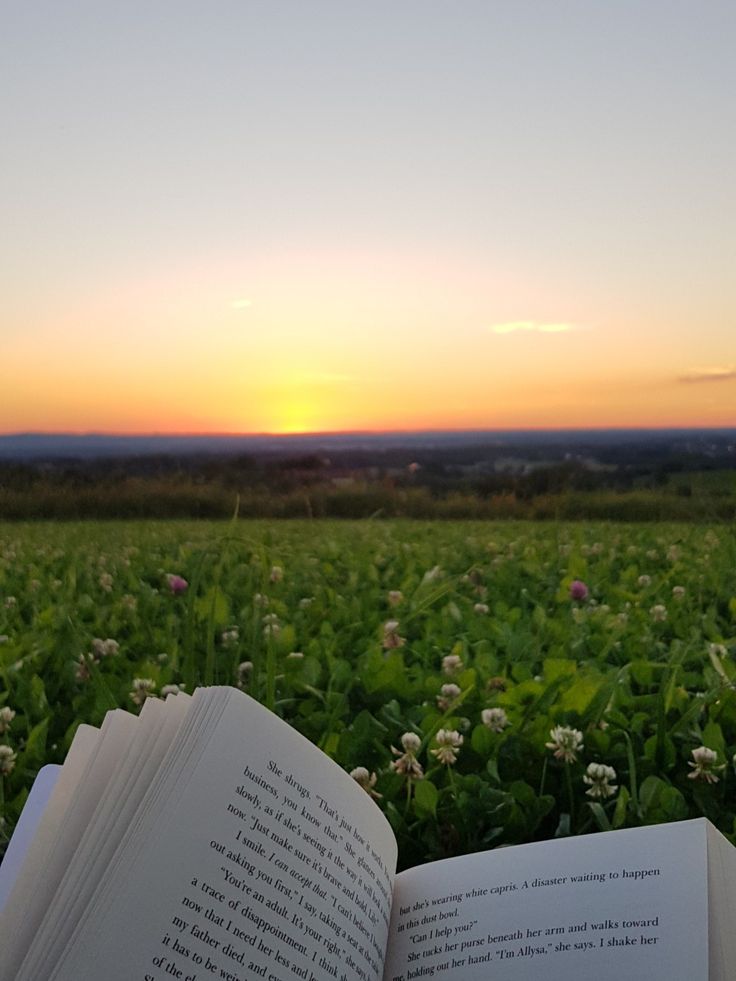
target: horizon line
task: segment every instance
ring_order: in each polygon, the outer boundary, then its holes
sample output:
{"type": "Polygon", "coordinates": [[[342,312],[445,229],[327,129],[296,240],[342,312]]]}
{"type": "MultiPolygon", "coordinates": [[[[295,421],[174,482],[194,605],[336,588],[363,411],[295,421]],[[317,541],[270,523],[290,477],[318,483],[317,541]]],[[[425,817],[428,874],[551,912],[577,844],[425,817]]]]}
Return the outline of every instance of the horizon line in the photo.
{"type": "Polygon", "coordinates": [[[294,432],[262,431],[120,431],[87,429],[83,430],[20,430],[0,432],[0,438],[47,437],[69,437],[78,438],[93,437],[116,438],[257,438],[284,439],[306,437],[368,436],[452,435],[457,434],[539,433],[651,432],[689,431],[694,432],[721,431],[736,431],[736,423],[719,425],[685,424],[657,425],[543,426],[473,427],[430,427],[379,429],[308,430],[294,432]]]}

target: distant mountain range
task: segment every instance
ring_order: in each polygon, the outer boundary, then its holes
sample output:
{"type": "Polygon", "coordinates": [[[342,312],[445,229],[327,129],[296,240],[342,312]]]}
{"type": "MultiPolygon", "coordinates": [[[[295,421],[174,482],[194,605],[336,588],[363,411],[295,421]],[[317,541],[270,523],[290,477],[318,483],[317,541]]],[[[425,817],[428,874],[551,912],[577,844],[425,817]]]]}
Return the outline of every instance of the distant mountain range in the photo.
{"type": "Polygon", "coordinates": [[[86,460],[148,456],[231,456],[241,454],[284,457],[295,455],[359,450],[377,452],[400,449],[435,450],[480,446],[511,449],[534,445],[574,450],[621,445],[640,446],[648,444],[679,444],[705,451],[707,446],[736,445],[736,427],[716,429],[489,430],[319,433],[284,435],[263,434],[243,435],[222,434],[202,435],[116,435],[102,434],[24,433],[0,435],[0,461],[86,460]]]}

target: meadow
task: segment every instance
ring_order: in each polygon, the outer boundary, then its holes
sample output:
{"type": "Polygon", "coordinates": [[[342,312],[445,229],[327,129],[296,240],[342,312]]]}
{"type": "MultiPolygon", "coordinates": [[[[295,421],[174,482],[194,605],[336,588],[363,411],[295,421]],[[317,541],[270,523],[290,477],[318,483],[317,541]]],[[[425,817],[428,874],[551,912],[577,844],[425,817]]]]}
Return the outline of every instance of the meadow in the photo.
{"type": "Polygon", "coordinates": [[[237,684],[290,723],[355,776],[386,813],[400,842],[400,866],[494,846],[705,815],[736,842],[736,536],[729,525],[362,521],[235,521],[227,522],[93,522],[0,524],[0,851],[8,839],[37,770],[46,762],[61,762],[79,722],[99,724],[108,709],[119,706],[136,712],[145,699],[204,684],[237,684]]]}

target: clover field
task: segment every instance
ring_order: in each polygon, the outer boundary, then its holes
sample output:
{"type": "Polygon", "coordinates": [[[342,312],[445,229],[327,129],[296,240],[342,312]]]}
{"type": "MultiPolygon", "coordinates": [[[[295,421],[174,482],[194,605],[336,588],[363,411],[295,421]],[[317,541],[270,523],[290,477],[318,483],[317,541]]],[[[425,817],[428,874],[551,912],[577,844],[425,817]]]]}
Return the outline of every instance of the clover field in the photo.
{"type": "Polygon", "coordinates": [[[731,526],[544,524],[455,522],[238,522],[41,523],[0,525],[0,850],[11,833],[35,774],[45,762],[61,762],[79,722],[99,724],[108,708],[138,709],[145,697],[159,697],[177,685],[190,692],[200,684],[237,684],[286,720],[364,783],[395,828],[402,866],[499,845],[706,815],[732,839],[736,828],[736,536],[731,526]]]}

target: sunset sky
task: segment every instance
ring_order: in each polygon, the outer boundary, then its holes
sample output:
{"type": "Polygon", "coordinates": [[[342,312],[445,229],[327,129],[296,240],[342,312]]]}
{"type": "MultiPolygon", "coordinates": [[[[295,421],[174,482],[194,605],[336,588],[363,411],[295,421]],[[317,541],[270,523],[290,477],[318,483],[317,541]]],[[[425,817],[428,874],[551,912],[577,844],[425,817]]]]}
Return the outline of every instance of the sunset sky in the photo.
{"type": "Polygon", "coordinates": [[[125,2],[38,0],[4,4],[0,37],[0,116],[3,130],[0,256],[0,431],[278,432],[377,429],[736,425],[736,7],[731,0],[618,2],[526,0],[144,0],[125,2]]]}

